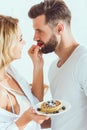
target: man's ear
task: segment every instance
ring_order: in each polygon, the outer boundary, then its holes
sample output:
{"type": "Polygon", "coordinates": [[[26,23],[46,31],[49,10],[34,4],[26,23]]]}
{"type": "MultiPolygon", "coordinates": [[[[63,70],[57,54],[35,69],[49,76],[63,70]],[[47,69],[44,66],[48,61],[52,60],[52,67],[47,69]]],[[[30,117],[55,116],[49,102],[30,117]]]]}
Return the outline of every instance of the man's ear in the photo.
{"type": "Polygon", "coordinates": [[[64,31],[64,24],[61,22],[57,24],[56,29],[57,33],[60,34],[64,31]]]}

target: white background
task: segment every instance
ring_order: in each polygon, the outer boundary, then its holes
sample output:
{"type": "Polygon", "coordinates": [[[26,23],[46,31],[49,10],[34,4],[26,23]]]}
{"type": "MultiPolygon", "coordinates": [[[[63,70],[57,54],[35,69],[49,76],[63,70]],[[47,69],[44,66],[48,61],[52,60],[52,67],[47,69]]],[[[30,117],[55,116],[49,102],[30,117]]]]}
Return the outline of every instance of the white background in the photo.
{"type": "MultiPolygon", "coordinates": [[[[18,70],[29,82],[30,84],[32,81],[32,74],[33,68],[31,60],[27,54],[27,51],[30,46],[36,43],[33,40],[33,35],[34,33],[32,25],[32,20],[28,18],[28,11],[31,6],[36,3],[41,2],[41,0],[0,0],[0,14],[11,15],[9,16],[17,17],[20,21],[20,27],[23,33],[23,36],[26,41],[27,44],[26,45],[24,48],[22,58],[14,63],[14,65],[18,70]]],[[[86,46],[87,46],[87,12],[87,1],[85,0],[65,0],[65,1],[69,7],[72,13],[72,32],[77,42],[86,46]]],[[[46,84],[49,84],[48,79],[48,70],[51,63],[56,57],[54,53],[50,54],[44,55],[44,80],[46,84]]],[[[47,96],[47,98],[50,98],[50,93],[48,93],[47,96]]]]}

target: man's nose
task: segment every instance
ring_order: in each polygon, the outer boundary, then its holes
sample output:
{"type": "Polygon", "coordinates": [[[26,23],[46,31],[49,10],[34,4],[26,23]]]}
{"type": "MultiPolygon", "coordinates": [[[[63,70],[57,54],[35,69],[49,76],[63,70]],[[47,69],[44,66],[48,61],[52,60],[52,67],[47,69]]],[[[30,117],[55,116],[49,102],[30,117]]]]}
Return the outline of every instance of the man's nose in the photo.
{"type": "Polygon", "coordinates": [[[40,40],[40,38],[38,34],[34,34],[33,40],[36,41],[40,40]]]}

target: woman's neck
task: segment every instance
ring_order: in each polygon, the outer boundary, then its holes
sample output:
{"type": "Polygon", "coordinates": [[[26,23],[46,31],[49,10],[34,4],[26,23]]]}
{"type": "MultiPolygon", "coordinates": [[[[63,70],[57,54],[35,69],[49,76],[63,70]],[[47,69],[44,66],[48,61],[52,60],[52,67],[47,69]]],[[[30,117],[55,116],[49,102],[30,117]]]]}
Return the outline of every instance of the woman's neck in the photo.
{"type": "Polygon", "coordinates": [[[0,71],[0,82],[6,80],[8,76],[7,71],[6,73],[6,68],[2,68],[0,71]]]}

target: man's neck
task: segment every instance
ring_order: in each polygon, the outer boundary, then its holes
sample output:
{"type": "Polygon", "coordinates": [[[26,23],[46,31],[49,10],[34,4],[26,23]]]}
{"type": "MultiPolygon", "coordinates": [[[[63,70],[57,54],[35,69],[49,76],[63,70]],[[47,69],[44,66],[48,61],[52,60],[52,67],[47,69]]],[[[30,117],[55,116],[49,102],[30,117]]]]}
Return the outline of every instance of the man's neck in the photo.
{"type": "Polygon", "coordinates": [[[78,45],[76,42],[75,44],[73,44],[70,46],[66,47],[58,48],[55,53],[58,55],[59,59],[58,63],[57,64],[58,67],[61,67],[70,56],[78,45]]]}

